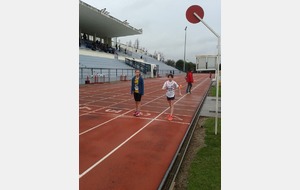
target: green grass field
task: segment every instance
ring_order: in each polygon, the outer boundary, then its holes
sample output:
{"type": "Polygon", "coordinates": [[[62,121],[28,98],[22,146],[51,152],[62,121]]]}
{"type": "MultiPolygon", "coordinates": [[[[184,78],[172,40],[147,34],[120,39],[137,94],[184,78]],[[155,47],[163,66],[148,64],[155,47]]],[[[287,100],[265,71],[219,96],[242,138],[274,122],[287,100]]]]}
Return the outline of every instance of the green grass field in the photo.
{"type": "MultiPolygon", "coordinates": [[[[187,190],[221,190],[221,120],[219,117],[218,121],[217,136],[215,133],[215,118],[206,118],[202,125],[205,131],[205,143],[204,147],[197,152],[196,156],[192,162],[188,172],[188,181],[187,190]]],[[[211,86],[208,96],[216,96],[216,86],[211,86]]],[[[219,84],[219,89],[218,96],[221,97],[221,81],[219,84]]]]}
{"type": "Polygon", "coordinates": [[[209,118],[204,121],[203,127],[205,128],[205,146],[199,150],[189,169],[188,180],[188,190],[221,190],[221,119],[218,120],[218,132],[215,136],[215,118],[209,118]]]}
{"type": "MultiPolygon", "coordinates": [[[[212,86],[210,89],[209,97],[210,96],[216,96],[216,86],[212,86]]],[[[219,88],[218,97],[221,97],[221,81],[219,84],[219,88]]]]}

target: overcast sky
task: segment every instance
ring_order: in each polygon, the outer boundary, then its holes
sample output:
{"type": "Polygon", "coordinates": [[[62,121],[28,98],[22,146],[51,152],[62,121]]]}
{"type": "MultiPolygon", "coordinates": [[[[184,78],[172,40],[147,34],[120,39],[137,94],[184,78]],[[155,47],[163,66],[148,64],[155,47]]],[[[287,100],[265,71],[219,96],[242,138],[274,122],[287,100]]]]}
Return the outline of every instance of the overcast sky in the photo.
{"type": "Polygon", "coordinates": [[[203,23],[191,24],[186,18],[186,10],[193,5],[199,5],[204,11],[204,22],[221,37],[221,0],[162,0],[132,0],[128,1],[120,0],[84,0],[82,1],[98,9],[106,8],[110,15],[121,20],[127,20],[130,25],[138,29],[143,29],[143,34],[118,38],[118,41],[125,44],[130,41],[134,43],[137,38],[140,43],[140,47],[144,47],[149,53],[161,52],[165,55],[165,60],[170,59],[176,61],[180,59],[184,60],[185,27],[187,26],[186,37],[186,60],[196,63],[196,55],[211,54],[217,54],[217,38],[203,23]]]}

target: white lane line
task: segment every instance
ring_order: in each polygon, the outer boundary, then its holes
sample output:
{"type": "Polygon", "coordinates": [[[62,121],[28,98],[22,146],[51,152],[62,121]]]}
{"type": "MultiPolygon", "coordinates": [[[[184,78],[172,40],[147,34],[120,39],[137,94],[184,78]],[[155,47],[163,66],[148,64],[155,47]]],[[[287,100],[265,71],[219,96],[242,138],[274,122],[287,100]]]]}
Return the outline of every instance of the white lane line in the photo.
{"type": "MultiPolygon", "coordinates": [[[[129,97],[131,98],[123,100],[122,101],[111,104],[111,105],[96,109],[97,110],[93,110],[89,112],[84,113],[78,116],[82,116],[87,115],[91,113],[95,113],[96,112],[104,109],[107,108],[113,107],[115,105],[129,101],[133,100],[133,97],[129,97]]],[[[91,101],[94,102],[99,102],[105,99],[109,99],[107,98],[106,98],[99,100],[95,101],[91,101]]],[[[158,92],[158,90],[150,93],[149,94],[158,92]]],[[[90,105],[91,102],[87,103],[86,105],[90,105]]],[[[122,96],[125,94],[121,94],[123,95],[119,95],[116,97],[122,96]]]]}
{"type": "MultiPolygon", "coordinates": [[[[169,109],[169,107],[167,108],[158,115],[155,118],[151,119],[151,121],[146,124],[140,129],[128,138],[114,149],[98,161],[86,170],[81,174],[80,174],[79,178],[83,177],[84,175],[94,168],[108,157],[116,151],[121,147],[127,142],[135,136],[145,128],[159,117],[169,109]]],[[[181,99],[185,97],[185,95],[183,96],[174,103],[174,104],[181,100],[181,99]]],[[[164,94],[163,96],[165,96],[164,94]]]]}
{"type": "MultiPolygon", "coordinates": [[[[79,176],[79,178],[83,177],[85,175],[99,164],[102,162],[112,154],[120,148],[131,139],[144,129],[150,124],[154,121],[169,109],[169,107],[167,107],[167,108],[149,122],[146,124],[140,129],[132,135],[119,145],[106,155],[82,173],[79,176]]],[[[178,99],[174,104],[176,104],[178,102],[188,94],[185,94],[185,95],[178,99]]],[[[155,100],[155,99],[149,102],[147,103],[149,103],[155,100]]],[[[196,87],[200,85],[201,83],[200,84],[196,86],[196,87]]],[[[163,96],[165,96],[164,94],[163,96]]],[[[158,98],[160,98],[159,96],[158,98]]]]}
{"type": "Polygon", "coordinates": [[[79,115],[80,116],[87,115],[91,113],[94,113],[98,111],[102,110],[106,108],[108,108],[117,104],[119,104],[133,99],[131,98],[129,99],[123,100],[123,101],[112,104],[108,106],[103,107],[89,112],[79,115]]]}
{"type": "Polygon", "coordinates": [[[86,130],[79,134],[80,135],[84,134],[101,126],[107,123],[120,117],[132,111],[133,110],[130,110],[126,112],[111,119],[106,121],[91,128],[87,130],[86,130]]]}
{"type": "MultiPolygon", "coordinates": [[[[87,130],[80,133],[79,136],[95,129],[118,118],[125,115],[126,114],[134,110],[135,109],[132,109],[128,111],[111,119],[103,123],[97,125],[87,130]]],[[[164,96],[165,96],[165,94],[163,95],[158,97],[142,105],[142,106],[145,105],[146,105],[164,96]]],[[[181,96],[181,98],[177,100],[174,104],[174,105],[178,102],[184,97],[188,94],[184,94],[186,95],[181,96]]],[[[203,80],[202,82],[197,85],[194,89],[196,88],[204,82],[203,80]]],[[[103,109],[111,106],[107,106],[102,108],[100,109],[103,109]]],[[[169,109],[169,107],[164,111],[164,112],[169,109]]],[[[161,115],[160,113],[158,116],[161,115]]],[[[125,101],[127,101],[126,99],[125,101]]],[[[155,118],[157,118],[156,116],[155,118]]],[[[193,92],[193,89],[192,90],[193,92]]]]}
{"type": "MultiPolygon", "coordinates": [[[[103,125],[120,117],[134,110],[135,109],[132,109],[128,111],[109,120],[105,122],[95,126],[87,130],[82,132],[83,133],[78,134],[80,135],[84,134],[94,129],[98,128],[98,127],[103,125]]],[[[166,95],[162,95],[162,96],[156,98],[142,105],[142,106],[145,105],[146,105],[166,95]]]]}
{"type": "Polygon", "coordinates": [[[82,107],[79,107],[79,109],[86,109],[90,110],[92,109],[86,106],[82,107]]]}
{"type": "Polygon", "coordinates": [[[168,109],[170,108],[167,108],[163,111],[149,122],[146,124],[140,129],[128,138],[114,149],[98,161],[86,170],[81,174],[80,174],[79,178],[83,177],[84,175],[94,168],[108,157],[116,151],[121,147],[127,142],[135,136],[141,131],[154,121],[160,116],[168,109]]]}

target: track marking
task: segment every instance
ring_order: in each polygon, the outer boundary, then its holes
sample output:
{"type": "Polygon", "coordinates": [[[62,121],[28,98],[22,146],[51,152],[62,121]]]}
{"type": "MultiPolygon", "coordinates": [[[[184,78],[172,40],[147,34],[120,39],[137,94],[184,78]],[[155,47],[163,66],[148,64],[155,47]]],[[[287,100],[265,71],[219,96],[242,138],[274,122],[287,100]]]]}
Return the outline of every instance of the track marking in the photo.
{"type": "MultiPolygon", "coordinates": [[[[84,131],[78,135],[86,134],[84,133],[86,133],[103,125],[120,117],[134,110],[135,109],[130,109],[130,110],[126,112],[111,119],[103,123],[97,125],[85,131],[84,131]]],[[[166,95],[162,95],[162,96],[156,98],[142,105],[145,105],[150,103],[166,95]]]]}
{"type": "MultiPolygon", "coordinates": [[[[79,178],[83,177],[84,175],[94,168],[99,164],[102,162],[112,154],[120,148],[131,139],[144,129],[150,124],[163,114],[169,109],[169,107],[167,108],[154,118],[146,124],[140,129],[132,135],[119,145],[106,155],[90,167],[81,174],[80,173],[79,178]]],[[[174,104],[181,100],[181,99],[185,97],[185,95],[183,96],[177,100],[174,104]]],[[[149,103],[152,101],[148,102],[149,103]]],[[[163,96],[165,96],[164,94],[163,96]]],[[[120,117],[119,115],[118,117],[120,117]]]]}
{"type": "MultiPolygon", "coordinates": [[[[135,109],[132,109],[128,111],[109,120],[103,123],[97,125],[87,130],[80,133],[79,136],[84,134],[97,128],[118,118],[125,115],[126,114],[134,110],[135,109]]],[[[143,104],[143,105],[141,106],[146,105],[160,98],[165,96],[165,94],[162,95],[148,102],[143,104]]],[[[174,102],[174,105],[178,102],[183,98],[189,94],[184,94],[186,95],[181,96],[178,100],[174,102]]],[[[203,83],[205,81],[203,81],[201,82],[192,89],[192,91],[203,83]]],[[[108,106],[104,107],[100,109],[97,110],[99,110],[104,109],[109,107],[111,106],[108,106]]],[[[164,112],[168,110],[169,108],[168,106],[164,112]]],[[[161,115],[161,114],[162,113],[158,114],[161,115]]],[[[157,117],[158,116],[154,117],[157,118],[157,117]]],[[[129,100],[124,100],[127,101],[129,100]]]]}
{"type": "Polygon", "coordinates": [[[86,106],[82,107],[79,107],[79,109],[85,109],[90,110],[92,109],[86,106]]]}
{"type": "Polygon", "coordinates": [[[130,110],[126,112],[113,118],[109,120],[107,120],[107,121],[97,125],[87,130],[82,132],[83,133],[78,134],[80,135],[84,134],[101,126],[107,123],[120,117],[132,111],[133,110],[130,110]]]}
{"type": "MultiPolygon", "coordinates": [[[[131,97],[131,98],[123,100],[119,102],[114,103],[108,106],[102,107],[98,109],[85,113],[84,113],[78,116],[88,115],[90,113],[94,113],[98,111],[103,110],[103,109],[111,107],[118,104],[133,100],[133,97],[131,97]]],[[[99,102],[110,98],[103,98],[103,99],[96,101],[95,100],[88,103],[89,104],[92,102],[99,102]]],[[[162,91],[161,90],[157,90],[157,91],[154,91],[148,94],[159,92],[158,91],[162,91]]],[[[118,96],[116,97],[123,96],[123,94],[118,96]]]]}
{"type": "Polygon", "coordinates": [[[117,104],[125,102],[130,100],[132,99],[125,99],[127,100],[123,100],[123,101],[112,104],[109,106],[102,107],[98,109],[94,110],[90,112],[85,113],[78,116],[80,116],[87,115],[91,113],[94,113],[98,111],[102,110],[106,108],[108,108],[117,104]]]}
{"type": "Polygon", "coordinates": [[[115,113],[119,113],[123,111],[122,110],[108,109],[106,109],[105,112],[115,113]]]}
{"type": "MultiPolygon", "coordinates": [[[[170,108],[168,106],[167,108],[154,118],[152,119],[140,129],[124,141],[115,148],[102,158],[99,160],[94,164],[82,173],[79,176],[79,178],[83,177],[85,175],[94,168],[102,162],[112,154],[120,148],[131,139],[139,133],[144,129],[150,124],[163,114],[170,108]]],[[[187,95],[188,94],[186,94],[182,96],[175,102],[174,101],[174,105],[187,95]]],[[[109,120],[110,121],[104,122],[106,123],[124,115],[126,113],[123,114],[118,116],[109,120]]],[[[156,98],[153,100],[146,103],[147,104],[163,96],[165,96],[165,94],[161,96],[157,98],[156,98]]],[[[92,129],[90,129],[86,131],[80,134],[80,135],[92,130],[92,129]]],[[[197,88],[203,81],[202,82],[198,84],[195,88],[197,88]]],[[[103,123],[99,125],[96,126],[98,127],[101,125],[105,124],[103,123]]],[[[125,113],[129,112],[135,109],[132,109],[125,113]]],[[[95,128],[97,127],[93,127],[93,130],[95,128]]]]}
{"type": "Polygon", "coordinates": [[[147,113],[142,116],[150,116],[151,114],[152,113],[147,113]]]}
{"type": "Polygon", "coordinates": [[[168,109],[170,108],[167,108],[163,111],[149,122],[146,124],[140,129],[128,138],[114,149],[98,161],[86,170],[81,174],[80,173],[79,178],[83,177],[84,175],[94,168],[99,164],[105,160],[107,158],[121,147],[126,143],[140,132],[150,124],[154,121],[160,116],[168,109]]]}

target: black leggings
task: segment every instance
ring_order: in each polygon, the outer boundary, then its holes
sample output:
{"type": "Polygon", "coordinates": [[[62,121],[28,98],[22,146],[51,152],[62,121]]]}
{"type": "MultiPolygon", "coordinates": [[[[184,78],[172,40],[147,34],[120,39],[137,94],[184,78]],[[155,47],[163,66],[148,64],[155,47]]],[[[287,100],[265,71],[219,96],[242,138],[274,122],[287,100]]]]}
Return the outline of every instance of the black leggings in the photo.
{"type": "Polygon", "coordinates": [[[192,85],[193,84],[189,82],[187,86],[186,93],[191,92],[192,85]]]}

